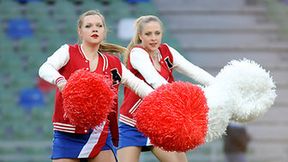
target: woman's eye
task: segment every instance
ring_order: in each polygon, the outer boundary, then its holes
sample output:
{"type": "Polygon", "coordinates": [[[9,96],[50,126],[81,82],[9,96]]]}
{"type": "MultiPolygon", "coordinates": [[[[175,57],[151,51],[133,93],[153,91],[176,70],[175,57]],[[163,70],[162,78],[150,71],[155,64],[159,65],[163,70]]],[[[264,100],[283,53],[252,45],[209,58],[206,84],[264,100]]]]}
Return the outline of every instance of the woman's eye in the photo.
{"type": "Polygon", "coordinates": [[[150,36],[151,35],[150,31],[149,33],[145,33],[146,36],[150,36]]]}

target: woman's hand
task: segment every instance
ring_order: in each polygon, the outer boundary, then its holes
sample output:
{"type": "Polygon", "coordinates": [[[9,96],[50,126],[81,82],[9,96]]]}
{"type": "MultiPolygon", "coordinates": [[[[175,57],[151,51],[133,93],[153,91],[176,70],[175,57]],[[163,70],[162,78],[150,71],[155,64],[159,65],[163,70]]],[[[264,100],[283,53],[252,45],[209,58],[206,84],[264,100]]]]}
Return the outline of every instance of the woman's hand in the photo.
{"type": "Polygon", "coordinates": [[[62,81],[57,84],[57,86],[60,91],[61,93],[62,91],[65,87],[67,83],[67,81],[65,80],[62,81]]]}

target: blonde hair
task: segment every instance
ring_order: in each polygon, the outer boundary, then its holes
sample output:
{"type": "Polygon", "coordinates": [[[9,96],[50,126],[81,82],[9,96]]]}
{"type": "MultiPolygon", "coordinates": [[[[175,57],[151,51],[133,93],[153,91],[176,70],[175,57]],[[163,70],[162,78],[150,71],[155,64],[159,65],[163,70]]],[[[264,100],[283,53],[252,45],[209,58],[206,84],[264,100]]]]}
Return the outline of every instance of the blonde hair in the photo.
{"type": "MultiPolygon", "coordinates": [[[[127,52],[127,50],[126,48],[119,45],[114,44],[110,43],[101,42],[99,48],[99,52],[107,52],[115,54],[116,53],[120,54],[119,53],[123,54],[127,52]]],[[[82,26],[84,17],[92,15],[97,15],[101,18],[105,31],[105,38],[107,34],[107,25],[106,25],[104,16],[97,10],[88,10],[79,16],[77,26],[80,29],[82,26]]]]}
{"type": "Polygon", "coordinates": [[[152,15],[146,15],[138,18],[135,22],[135,26],[136,30],[135,34],[127,47],[127,51],[124,54],[124,63],[127,64],[127,62],[131,49],[136,45],[138,45],[142,43],[140,38],[139,35],[140,34],[143,32],[144,25],[150,22],[158,22],[163,30],[163,24],[161,20],[156,16],[152,15]]]}

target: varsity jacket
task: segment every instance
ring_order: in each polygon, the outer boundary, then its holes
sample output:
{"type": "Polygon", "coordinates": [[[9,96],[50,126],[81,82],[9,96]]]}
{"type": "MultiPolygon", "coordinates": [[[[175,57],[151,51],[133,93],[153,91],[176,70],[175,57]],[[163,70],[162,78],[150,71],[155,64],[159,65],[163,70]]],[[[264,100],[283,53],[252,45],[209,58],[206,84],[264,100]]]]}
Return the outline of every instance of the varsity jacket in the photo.
{"type": "MultiPolygon", "coordinates": [[[[140,97],[128,88],[124,86],[124,99],[122,104],[120,108],[120,121],[124,123],[134,127],[136,123],[136,122],[133,118],[133,114],[136,110],[142,101],[142,98],[140,97]]],[[[174,81],[174,78],[172,74],[173,70],[173,58],[171,53],[167,45],[162,43],[158,49],[160,54],[160,58],[159,62],[161,67],[161,70],[157,72],[166,80],[166,81],[170,83],[174,81]]],[[[127,64],[127,68],[136,76],[142,80],[146,81],[145,80],[141,73],[138,71],[131,65],[130,58],[128,58],[127,64]]],[[[136,46],[136,48],[140,48],[144,49],[140,46],[136,46]]]]}
{"type": "MultiPolygon", "coordinates": [[[[52,56],[48,57],[47,61],[40,67],[39,72],[39,76],[45,80],[51,83],[56,85],[60,82],[64,80],[68,80],[71,74],[75,71],[79,69],[83,69],[90,70],[89,62],[80,46],[78,45],[64,45],[56,51],[52,56]]],[[[153,89],[142,81],[136,77],[129,71],[126,68],[123,64],[121,64],[120,60],[116,57],[107,53],[99,53],[98,66],[94,72],[105,75],[113,81],[113,88],[118,95],[118,88],[120,83],[122,83],[134,90],[137,94],[143,97],[149,94],[153,89]]],[[[92,131],[79,128],[71,124],[68,118],[65,118],[64,114],[63,105],[63,99],[61,93],[57,88],[56,90],[54,112],[52,122],[53,120],[53,129],[59,131],[70,133],[75,133],[84,134],[92,131]]],[[[108,115],[108,122],[103,122],[103,124],[99,126],[100,128],[97,127],[97,130],[102,131],[101,136],[106,136],[109,128],[112,136],[113,144],[117,147],[119,138],[118,131],[118,101],[116,101],[114,107],[113,106],[114,111],[108,115]]]]}
{"type": "MultiPolygon", "coordinates": [[[[171,72],[175,70],[180,73],[192,79],[202,85],[206,86],[212,84],[215,78],[207,72],[199,67],[193,64],[184,58],[178,51],[166,44],[161,44],[158,49],[158,53],[159,63],[161,67],[161,71],[156,71],[153,65],[150,57],[143,47],[139,46],[135,46],[131,51],[127,63],[127,68],[138,77],[143,80],[148,84],[155,89],[164,84],[175,81],[171,72]]],[[[135,126],[136,122],[133,118],[133,114],[136,110],[140,104],[142,100],[134,93],[126,87],[124,89],[124,100],[121,106],[120,111],[120,121],[131,126],[135,126]]]]}

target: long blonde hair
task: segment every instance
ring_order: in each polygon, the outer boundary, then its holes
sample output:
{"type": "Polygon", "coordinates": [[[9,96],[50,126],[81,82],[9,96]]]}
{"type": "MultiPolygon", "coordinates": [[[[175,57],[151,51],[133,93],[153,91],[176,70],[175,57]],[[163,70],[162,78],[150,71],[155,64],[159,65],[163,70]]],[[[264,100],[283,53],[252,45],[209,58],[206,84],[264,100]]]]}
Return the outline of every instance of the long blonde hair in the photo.
{"type": "Polygon", "coordinates": [[[152,15],[146,15],[138,18],[135,22],[135,26],[136,30],[135,34],[131,40],[128,46],[127,45],[127,50],[124,54],[124,63],[127,64],[128,59],[131,49],[136,45],[138,45],[142,43],[142,42],[139,36],[143,31],[144,25],[150,22],[158,22],[163,30],[163,24],[161,20],[156,16],[152,15]]]}
{"type": "MultiPolygon", "coordinates": [[[[119,54],[119,53],[123,54],[127,52],[127,50],[126,48],[119,45],[114,44],[110,43],[101,42],[99,48],[99,52],[104,52],[115,53],[119,54]]],[[[105,38],[107,35],[107,28],[104,16],[97,10],[88,10],[79,16],[77,26],[80,29],[82,26],[84,17],[92,15],[97,15],[101,18],[105,31],[105,38]]]]}

